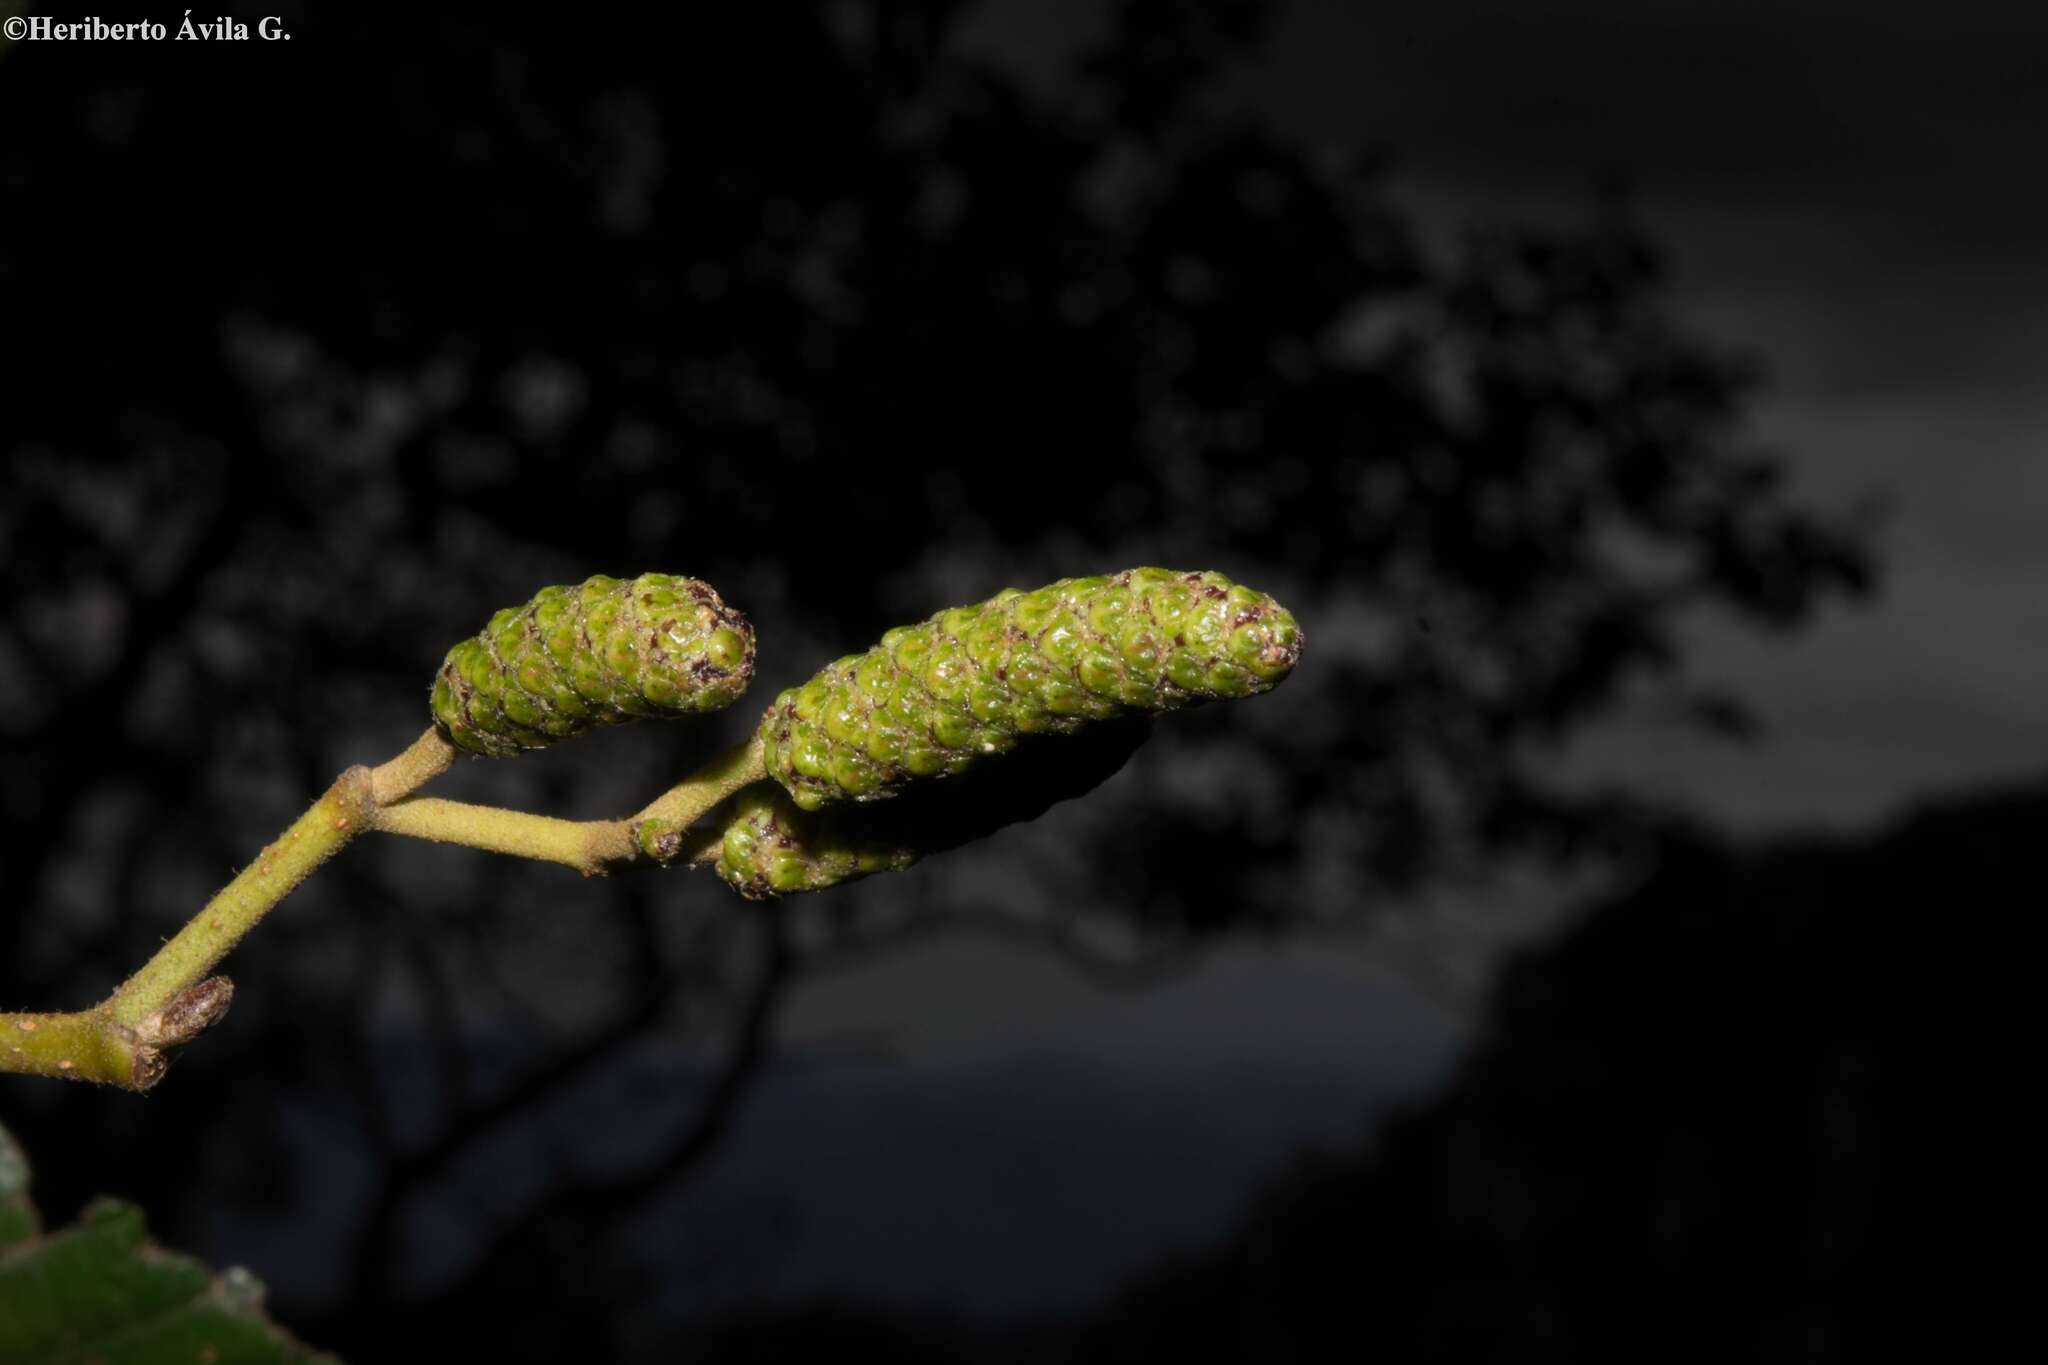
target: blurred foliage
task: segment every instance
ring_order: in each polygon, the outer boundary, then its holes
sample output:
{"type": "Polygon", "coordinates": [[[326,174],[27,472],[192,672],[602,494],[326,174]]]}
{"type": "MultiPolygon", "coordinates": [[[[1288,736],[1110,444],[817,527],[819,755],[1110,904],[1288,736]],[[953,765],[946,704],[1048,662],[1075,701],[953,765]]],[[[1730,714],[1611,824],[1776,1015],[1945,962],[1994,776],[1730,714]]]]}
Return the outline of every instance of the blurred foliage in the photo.
{"type": "Polygon", "coordinates": [[[1369,166],[1205,117],[1194,95],[1254,22],[1243,0],[1128,5],[1068,98],[1030,88],[955,44],[956,5],[930,0],[733,12],[664,42],[650,19],[415,11],[398,45],[376,15],[312,8],[286,17],[301,39],[287,46],[38,48],[0,91],[0,119],[41,130],[0,150],[9,221],[0,272],[17,384],[6,428],[9,726],[30,752],[5,813],[30,844],[69,803],[32,796],[50,744],[92,716],[111,745],[171,742],[170,760],[217,751],[209,728],[258,707],[284,718],[412,695],[447,642],[474,629],[479,604],[519,598],[560,568],[670,568],[706,574],[761,619],[773,662],[811,667],[805,637],[857,647],[899,614],[971,599],[1045,563],[1080,572],[1132,560],[1221,565],[1302,604],[1314,651],[1265,762],[1254,808],[1221,816],[1256,854],[1230,875],[1175,878],[1184,808],[1148,820],[1119,903],[1157,921],[1285,921],[1315,908],[1250,891],[1330,839],[1379,885],[1410,886],[1466,852],[1537,847],[1570,856],[1613,836],[1615,805],[1548,781],[1541,757],[1648,679],[1705,724],[1740,715],[1681,675],[1673,634],[1681,609],[1709,603],[1778,626],[1869,576],[1855,536],[1785,501],[1775,463],[1744,446],[1738,422],[1752,367],[1686,334],[1659,311],[1657,253],[1617,211],[1572,228],[1486,228],[1451,250],[1427,249],[1369,166]],[[172,727],[117,713],[154,666],[172,727]]]}
{"type": "Polygon", "coordinates": [[[871,1343],[904,1360],[1289,1365],[1338,1360],[1567,1362],[1657,1359],[1848,1362],[1899,1354],[1995,1353],[2033,1301],[2005,1241],[2016,1183],[2032,1161],[2022,1127],[2008,1128],[1997,1085],[2021,1028],[1981,1006],[1994,987],[1982,951],[2000,925],[2022,922],[2035,907],[2029,871],[2048,808],[2048,788],[2037,785],[1946,800],[1867,838],[1785,840],[1747,852],[1711,839],[1668,847],[1662,865],[1514,964],[1491,995],[1480,1040],[1444,1093],[1413,1106],[1351,1148],[1304,1154],[1220,1238],[1137,1275],[1097,1311],[1059,1322],[967,1323],[911,1309],[821,1301],[730,1313],[701,1334],[688,1359],[725,1362],[859,1355],[871,1343]]]}
{"type": "Polygon", "coordinates": [[[2048,790],[2034,786],[1945,801],[1866,839],[1787,841],[1747,854],[1709,841],[1670,850],[1657,870],[1512,967],[1493,994],[1482,1041],[1446,1092],[1393,1122],[1362,1149],[1303,1161],[1217,1249],[1163,1268],[1125,1290],[1072,1359],[1287,1363],[1352,1358],[1551,1362],[1642,1358],[1645,1343],[1678,1336],[1657,1354],[1704,1360],[1863,1361],[1921,1342],[1937,1354],[1998,1333],[2002,1253],[1986,1233],[2020,1168],[1983,1108],[1994,1098],[1977,1063],[2019,1039],[1983,1013],[1985,934],[2032,913],[2032,854],[2048,812],[2048,790]]]}
{"type": "MultiPolygon", "coordinates": [[[[1577,864],[1629,855],[1670,821],[1631,795],[1563,783],[1556,757],[1595,720],[1647,699],[1696,724],[1739,731],[1745,714],[1679,656],[1685,614],[1706,607],[1779,629],[1872,579],[1859,530],[1795,504],[1740,425],[1755,370],[1666,315],[1657,251],[1618,206],[1571,227],[1490,226],[1452,244],[1424,240],[1373,167],[1210,114],[1202,95],[1260,25],[1246,0],[1137,0],[1119,7],[1072,83],[1040,88],[970,50],[951,0],[854,0],[817,6],[539,13],[450,3],[387,13],[287,3],[291,44],[21,44],[0,87],[0,157],[0,342],[9,388],[0,430],[0,685],[0,999],[52,1006],[93,1001],[346,763],[385,757],[420,729],[432,664],[494,604],[595,571],[699,574],[757,623],[764,697],[895,623],[1014,584],[1138,563],[1215,566],[1296,606],[1309,652],[1288,688],[1224,722],[1181,716],[1074,819],[1046,816],[1057,849],[992,840],[989,884],[1035,892],[1042,927],[1070,949],[1077,917],[1104,917],[1146,941],[1366,922],[1400,892],[1531,853],[1577,864]]],[[[621,1230],[714,1147],[761,1062],[773,1003],[808,963],[972,916],[924,866],[761,921],[706,876],[599,886],[478,857],[378,846],[339,862],[236,956],[237,1020],[158,1092],[147,1123],[108,1120],[96,1097],[1,1088],[65,1201],[115,1170],[179,1236],[232,1191],[246,1222],[289,1229],[309,1331],[338,1343],[431,1326],[506,1291],[530,1296],[568,1253],[672,1284],[621,1230]],[[252,1159],[206,1162],[225,1131],[252,1159]]],[[[453,793],[593,816],[632,809],[733,733],[641,728],[452,778],[453,793]]],[[[599,1354],[615,1328],[603,1305],[561,1297],[477,1352],[599,1354]]]]}
{"type": "Polygon", "coordinates": [[[0,1127],[0,1361],[63,1365],[182,1365],[196,1360],[212,1365],[261,1365],[322,1359],[290,1339],[262,1316],[263,1287],[245,1270],[232,1270],[218,1278],[198,1263],[145,1243],[141,1211],[113,1200],[94,1204],[75,1227],[40,1235],[28,1192],[28,1166],[10,1134],[0,1127]]]}

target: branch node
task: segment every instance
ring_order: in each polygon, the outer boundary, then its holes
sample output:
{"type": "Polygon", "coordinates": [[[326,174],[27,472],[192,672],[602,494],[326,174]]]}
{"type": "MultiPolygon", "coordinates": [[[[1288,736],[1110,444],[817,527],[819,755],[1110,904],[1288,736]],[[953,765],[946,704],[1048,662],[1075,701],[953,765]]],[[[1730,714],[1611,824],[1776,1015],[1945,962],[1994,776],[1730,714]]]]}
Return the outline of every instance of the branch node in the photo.
{"type": "Polygon", "coordinates": [[[215,975],[179,993],[160,1010],[146,1017],[133,1030],[137,1041],[149,1047],[163,1047],[183,1045],[220,1021],[227,1013],[234,991],[231,979],[215,975]]]}
{"type": "Polygon", "coordinates": [[[650,817],[636,821],[632,826],[633,839],[643,854],[653,861],[664,865],[674,860],[683,847],[683,830],[675,821],[658,817],[650,817]]]}
{"type": "Polygon", "coordinates": [[[128,1088],[138,1092],[148,1091],[161,1080],[168,1070],[168,1062],[163,1052],[154,1047],[143,1046],[137,1048],[133,1054],[131,1071],[128,1088]]]}
{"type": "Polygon", "coordinates": [[[348,767],[338,776],[332,791],[342,810],[336,821],[335,828],[340,829],[352,825],[360,826],[368,822],[369,817],[376,807],[374,773],[366,766],[359,764],[348,767]]]}

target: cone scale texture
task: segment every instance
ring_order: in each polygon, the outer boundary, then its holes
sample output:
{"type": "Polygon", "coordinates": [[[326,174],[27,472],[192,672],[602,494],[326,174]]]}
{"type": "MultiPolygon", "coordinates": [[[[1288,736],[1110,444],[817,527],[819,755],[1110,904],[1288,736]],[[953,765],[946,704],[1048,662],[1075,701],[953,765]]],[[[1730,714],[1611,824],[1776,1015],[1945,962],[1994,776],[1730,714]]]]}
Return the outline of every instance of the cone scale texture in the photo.
{"type": "Polygon", "coordinates": [[[767,769],[801,810],[887,798],[919,779],[956,776],[985,757],[1006,752],[1028,735],[1071,733],[1093,721],[1172,710],[1201,702],[1249,696],[1277,687],[1299,661],[1302,639],[1293,617],[1272,598],[1215,573],[1139,568],[1112,575],[1062,580],[1032,592],[1008,590],[983,603],[944,611],[919,624],[892,630],[868,652],[839,659],[802,686],[784,691],[765,714],[760,730],[767,769]]]}
{"type": "Polygon", "coordinates": [[[596,575],[579,585],[547,587],[524,605],[499,611],[480,634],[451,649],[433,683],[431,705],[438,726],[457,747],[486,756],[505,756],[636,717],[674,716],[718,710],[739,697],[751,679],[755,654],[752,626],[708,585],[687,577],[647,573],[628,581],[596,575]]]}
{"type": "Polygon", "coordinates": [[[883,830],[867,830],[796,808],[785,792],[765,784],[741,795],[726,826],[715,865],[717,874],[747,899],[762,899],[823,889],[878,872],[907,868],[925,853],[909,840],[891,840],[883,830]]]}

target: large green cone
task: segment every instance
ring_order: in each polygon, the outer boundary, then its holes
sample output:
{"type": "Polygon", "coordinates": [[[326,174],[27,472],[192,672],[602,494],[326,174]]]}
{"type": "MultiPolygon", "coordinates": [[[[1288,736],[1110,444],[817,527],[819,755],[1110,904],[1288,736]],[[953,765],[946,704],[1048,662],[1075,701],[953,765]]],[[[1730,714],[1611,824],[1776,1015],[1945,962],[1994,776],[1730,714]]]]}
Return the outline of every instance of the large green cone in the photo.
{"type": "Polygon", "coordinates": [[[1070,733],[1093,721],[1251,695],[1273,688],[1293,670],[1303,642],[1292,616],[1272,598],[1215,573],[1139,568],[1108,576],[1068,579],[1028,593],[1010,589],[979,605],[950,609],[918,625],[891,630],[872,650],[838,660],[802,686],[783,692],[765,714],[760,730],[768,770],[802,809],[889,797],[917,779],[958,775],[985,756],[1007,752],[1024,735],[1070,733]]]}
{"type": "Polygon", "coordinates": [[[432,708],[438,725],[454,745],[487,756],[504,756],[637,717],[668,716],[719,710],[739,697],[751,679],[755,653],[752,626],[705,583],[686,577],[646,573],[631,581],[595,576],[580,585],[545,588],[523,606],[499,611],[480,634],[455,646],[446,657],[432,688],[432,708]]]}
{"type": "Polygon", "coordinates": [[[753,900],[821,890],[879,872],[906,868],[925,857],[980,840],[1006,826],[1036,818],[1054,804],[1089,792],[1116,773],[1149,734],[1149,720],[1138,717],[1108,722],[1058,746],[1033,746],[999,765],[983,767],[950,784],[918,788],[884,805],[844,805],[821,811],[804,811],[779,787],[762,782],[737,796],[714,863],[718,874],[743,895],[753,900]]]}

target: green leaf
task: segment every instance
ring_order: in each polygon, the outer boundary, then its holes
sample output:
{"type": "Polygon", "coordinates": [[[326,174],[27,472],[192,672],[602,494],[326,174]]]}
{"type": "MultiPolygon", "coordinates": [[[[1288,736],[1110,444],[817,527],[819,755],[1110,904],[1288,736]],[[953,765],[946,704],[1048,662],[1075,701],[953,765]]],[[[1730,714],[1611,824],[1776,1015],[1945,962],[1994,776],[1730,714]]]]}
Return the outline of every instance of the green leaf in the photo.
{"type": "Polygon", "coordinates": [[[43,1234],[28,1195],[28,1166],[17,1143],[0,1127],[0,1365],[270,1365],[274,1362],[331,1361],[290,1338],[262,1314],[263,1286],[247,1270],[231,1269],[217,1276],[195,1259],[169,1252],[148,1241],[142,1210],[114,1199],[96,1201],[73,1227],[43,1234]]]}

